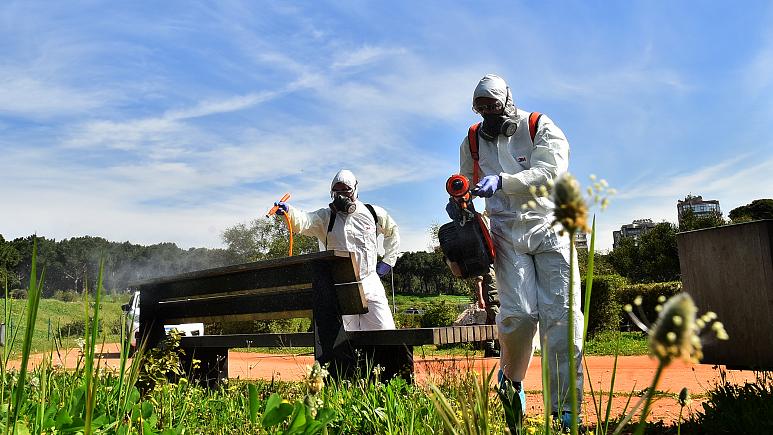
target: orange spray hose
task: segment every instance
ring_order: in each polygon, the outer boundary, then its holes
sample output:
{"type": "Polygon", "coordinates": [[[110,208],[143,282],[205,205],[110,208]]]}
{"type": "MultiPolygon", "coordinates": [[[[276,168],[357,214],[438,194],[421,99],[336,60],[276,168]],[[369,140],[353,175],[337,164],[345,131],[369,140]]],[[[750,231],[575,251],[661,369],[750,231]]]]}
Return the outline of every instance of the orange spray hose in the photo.
{"type": "MultiPolygon", "coordinates": [[[[283,213],[288,230],[289,234],[289,256],[293,256],[293,236],[292,223],[289,214],[290,213],[283,213]]],[[[278,211],[279,207],[278,205],[275,205],[267,212],[266,217],[269,217],[273,215],[278,211]]],[[[290,193],[286,193],[280,200],[279,202],[287,202],[290,198],[290,193]]]]}

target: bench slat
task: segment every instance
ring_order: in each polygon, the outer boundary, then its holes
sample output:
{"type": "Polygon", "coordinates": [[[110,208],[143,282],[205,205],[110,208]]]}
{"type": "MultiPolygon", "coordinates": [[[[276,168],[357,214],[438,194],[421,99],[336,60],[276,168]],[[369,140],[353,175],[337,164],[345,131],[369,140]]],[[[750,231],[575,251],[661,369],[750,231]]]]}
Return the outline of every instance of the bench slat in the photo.
{"type": "Polygon", "coordinates": [[[230,322],[256,321],[275,320],[302,318],[312,318],[312,310],[299,310],[297,311],[289,311],[266,313],[230,314],[192,317],[175,317],[164,320],[165,324],[175,324],[200,322],[204,323],[219,322],[225,323],[230,322]]]}
{"type": "Polygon", "coordinates": [[[301,332],[299,333],[274,333],[250,334],[208,335],[191,337],[187,336],[181,338],[181,346],[185,348],[197,347],[210,348],[238,348],[261,347],[314,347],[314,333],[310,332],[301,332]]]}
{"type": "Polygon", "coordinates": [[[261,261],[240,264],[236,265],[197,271],[159,278],[130,283],[130,287],[150,287],[162,284],[182,281],[187,280],[198,280],[202,278],[213,277],[217,277],[226,275],[268,269],[283,269],[289,266],[298,265],[302,265],[307,262],[315,260],[328,260],[338,258],[349,258],[351,253],[344,251],[331,251],[333,250],[314,253],[261,261]]]}
{"type": "Polygon", "coordinates": [[[137,287],[144,294],[152,294],[160,301],[228,293],[234,293],[247,290],[254,292],[259,292],[263,289],[270,294],[277,288],[298,286],[311,287],[312,279],[311,272],[306,264],[291,264],[279,270],[274,268],[264,269],[235,271],[224,275],[209,275],[194,279],[189,278],[172,281],[166,280],[162,282],[145,284],[137,287]]]}
{"type": "Polygon", "coordinates": [[[283,312],[308,310],[312,308],[312,289],[286,294],[280,296],[271,294],[267,295],[238,295],[225,298],[181,300],[157,303],[155,315],[157,320],[163,320],[175,318],[186,318],[245,314],[283,312]]]}
{"type": "Polygon", "coordinates": [[[347,331],[349,341],[355,345],[398,345],[402,344],[414,346],[419,345],[433,344],[437,345],[462,343],[476,341],[486,341],[497,338],[496,325],[471,325],[465,326],[430,328],[411,328],[391,330],[365,331],[347,331]],[[476,340],[475,337],[481,337],[476,340]]]}
{"type": "MultiPolygon", "coordinates": [[[[473,341],[470,334],[474,334],[480,338],[475,341],[485,341],[497,338],[495,325],[469,325],[471,326],[430,328],[412,328],[392,330],[362,331],[348,331],[349,342],[354,345],[407,345],[411,346],[433,344],[437,345],[462,343],[473,341]],[[448,333],[453,337],[455,329],[460,337],[455,341],[449,338],[448,333]],[[467,333],[468,340],[462,340],[461,334],[467,333]]],[[[239,348],[254,347],[314,347],[314,334],[310,332],[302,333],[274,333],[252,334],[211,335],[192,337],[181,337],[181,345],[185,347],[239,348]]]]}

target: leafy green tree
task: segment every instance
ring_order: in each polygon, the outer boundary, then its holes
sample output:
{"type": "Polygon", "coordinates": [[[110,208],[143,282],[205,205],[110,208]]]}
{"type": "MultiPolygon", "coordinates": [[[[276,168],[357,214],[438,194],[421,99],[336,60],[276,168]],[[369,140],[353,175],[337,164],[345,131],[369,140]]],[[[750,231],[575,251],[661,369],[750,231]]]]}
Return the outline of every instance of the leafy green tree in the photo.
{"type": "Polygon", "coordinates": [[[404,294],[420,294],[427,295],[450,294],[472,294],[472,280],[461,280],[453,276],[445,262],[444,256],[439,248],[431,252],[420,251],[404,253],[398,260],[394,269],[395,291],[404,294]]]}
{"type": "Polygon", "coordinates": [[[0,291],[4,291],[4,287],[7,282],[9,288],[13,288],[17,286],[19,282],[18,276],[13,272],[18,264],[21,260],[21,256],[11,243],[6,242],[2,235],[0,233],[0,291]]]}
{"type": "Polygon", "coordinates": [[[618,274],[623,276],[635,283],[660,282],[679,280],[680,274],[678,252],[676,240],[677,227],[673,224],[668,222],[661,222],[638,238],[624,238],[619,242],[617,247],[607,255],[610,263],[618,274]]]}
{"type": "MultiPolygon", "coordinates": [[[[241,261],[255,261],[285,257],[289,254],[289,235],[285,222],[275,218],[259,218],[246,223],[240,223],[226,229],[221,236],[230,254],[241,261]]],[[[316,252],[320,249],[316,238],[297,234],[293,234],[294,255],[316,252]]]]}
{"type": "Polygon", "coordinates": [[[696,215],[693,210],[687,208],[680,216],[679,231],[688,231],[715,227],[725,225],[726,223],[721,214],[722,213],[714,212],[704,215],[696,215]]]}
{"type": "MultiPolygon", "coordinates": [[[[616,273],[615,269],[611,263],[610,264],[609,254],[604,254],[600,252],[595,252],[594,257],[594,275],[608,275],[616,273]]],[[[579,270],[580,268],[580,276],[584,279],[587,270],[588,252],[579,248],[577,251],[579,270]]]]}
{"type": "Polygon", "coordinates": [[[738,223],[764,219],[773,219],[773,199],[757,199],[746,205],[738,207],[730,211],[729,217],[733,223],[738,223]]]}

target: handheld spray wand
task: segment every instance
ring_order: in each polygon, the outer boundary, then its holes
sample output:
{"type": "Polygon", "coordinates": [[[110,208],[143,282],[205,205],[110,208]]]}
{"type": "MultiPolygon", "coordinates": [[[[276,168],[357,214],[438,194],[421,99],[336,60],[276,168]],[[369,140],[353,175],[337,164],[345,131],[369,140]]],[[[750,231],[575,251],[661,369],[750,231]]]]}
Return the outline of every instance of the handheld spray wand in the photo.
{"type": "Polygon", "coordinates": [[[464,226],[467,221],[474,220],[475,212],[471,190],[470,182],[464,175],[458,174],[453,174],[446,182],[446,191],[449,193],[456,208],[460,225],[464,226]]]}
{"type": "MultiPolygon", "coordinates": [[[[289,213],[285,212],[283,214],[288,229],[289,235],[289,256],[293,256],[293,232],[292,228],[291,219],[289,213]]],[[[278,211],[279,207],[278,205],[275,205],[267,212],[266,217],[269,217],[273,215],[278,211]]],[[[286,193],[280,200],[279,202],[287,202],[290,198],[290,193],[286,193]]]]}

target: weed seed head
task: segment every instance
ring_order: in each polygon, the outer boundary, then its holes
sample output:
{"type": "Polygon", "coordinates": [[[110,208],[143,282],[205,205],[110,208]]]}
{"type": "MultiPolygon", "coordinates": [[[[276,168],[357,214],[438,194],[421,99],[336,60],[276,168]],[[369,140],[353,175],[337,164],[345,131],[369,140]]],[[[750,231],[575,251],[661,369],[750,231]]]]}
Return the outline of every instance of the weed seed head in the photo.
{"type": "Polygon", "coordinates": [[[698,362],[702,356],[702,350],[700,340],[693,340],[700,332],[696,322],[697,309],[691,297],[686,293],[679,293],[667,301],[664,305],[657,320],[649,330],[649,343],[651,352],[665,364],[669,363],[674,359],[680,358],[692,362],[698,362]],[[681,319],[677,322],[673,321],[675,317],[681,319]]]}
{"type": "Polygon", "coordinates": [[[315,361],[314,364],[308,367],[307,372],[306,382],[309,393],[310,394],[314,395],[320,392],[324,386],[324,378],[328,376],[328,371],[320,365],[318,361],[315,361]]]}
{"type": "Polygon", "coordinates": [[[553,224],[560,223],[564,231],[574,234],[580,231],[589,232],[590,230],[587,225],[587,221],[588,207],[583,197],[579,182],[569,173],[564,173],[557,179],[553,189],[553,200],[555,204],[554,214],[555,218],[553,224]]]}
{"type": "Polygon", "coordinates": [[[691,399],[687,388],[685,387],[683,388],[682,388],[679,394],[678,401],[681,407],[687,406],[691,403],[691,399]]]}

